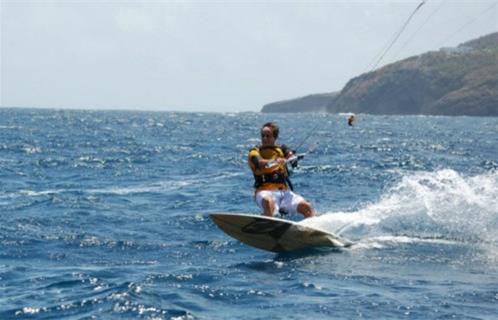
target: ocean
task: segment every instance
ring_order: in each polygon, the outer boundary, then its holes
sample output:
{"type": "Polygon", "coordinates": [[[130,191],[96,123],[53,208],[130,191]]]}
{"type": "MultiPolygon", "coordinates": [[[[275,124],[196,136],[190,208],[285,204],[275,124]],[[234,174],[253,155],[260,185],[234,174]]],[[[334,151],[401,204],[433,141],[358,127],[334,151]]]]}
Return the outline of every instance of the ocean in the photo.
{"type": "Polygon", "coordinates": [[[1,108],[0,113],[0,319],[416,319],[498,319],[498,118],[358,115],[355,126],[348,127],[346,114],[187,113],[173,112],[82,111],[1,108]],[[280,141],[303,152],[315,142],[319,147],[294,170],[292,177],[295,190],[311,202],[319,215],[306,223],[337,233],[356,243],[348,249],[312,249],[281,255],[252,248],[227,236],[208,217],[213,212],[259,213],[253,199],[253,178],[246,161],[248,149],[259,143],[259,129],[265,121],[276,121],[281,127],[280,141]]]}

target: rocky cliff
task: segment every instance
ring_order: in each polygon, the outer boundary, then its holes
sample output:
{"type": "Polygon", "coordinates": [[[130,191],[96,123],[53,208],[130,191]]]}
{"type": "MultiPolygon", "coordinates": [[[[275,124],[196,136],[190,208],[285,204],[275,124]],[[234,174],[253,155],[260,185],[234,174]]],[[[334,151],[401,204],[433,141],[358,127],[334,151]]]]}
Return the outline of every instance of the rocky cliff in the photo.
{"type": "Polygon", "coordinates": [[[277,112],[325,112],[327,107],[331,101],[333,101],[337,95],[337,93],[325,93],[323,94],[316,94],[310,95],[303,97],[276,102],[264,105],[261,111],[266,113],[277,112]]]}
{"type": "Polygon", "coordinates": [[[263,107],[262,112],[308,112],[325,111],[333,113],[345,112],[379,114],[401,114],[494,116],[498,116],[498,32],[462,44],[457,47],[446,48],[405,59],[351,79],[339,93],[317,94],[299,98],[267,104],[263,107]]]}
{"type": "Polygon", "coordinates": [[[464,43],[455,48],[444,48],[436,52],[431,52],[397,62],[350,80],[337,97],[327,105],[327,111],[335,113],[340,112],[368,113],[373,114],[411,114],[446,115],[498,116],[498,33],[493,33],[484,37],[464,43]]]}

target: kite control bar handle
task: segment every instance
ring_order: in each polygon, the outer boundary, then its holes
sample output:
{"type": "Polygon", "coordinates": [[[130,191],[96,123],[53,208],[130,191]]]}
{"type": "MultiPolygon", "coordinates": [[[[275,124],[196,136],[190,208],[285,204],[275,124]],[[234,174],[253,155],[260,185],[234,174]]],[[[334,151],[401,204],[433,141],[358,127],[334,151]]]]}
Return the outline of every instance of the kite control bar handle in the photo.
{"type": "MultiPolygon", "coordinates": [[[[300,153],[302,154],[297,154],[290,157],[285,160],[285,164],[291,163],[295,161],[297,161],[296,162],[301,160],[305,157],[306,153],[300,153]]],[[[279,164],[277,160],[271,160],[266,164],[266,168],[270,168],[279,164]]]]}
{"type": "MultiPolygon", "coordinates": [[[[291,163],[294,168],[296,166],[298,161],[302,160],[308,153],[313,153],[316,149],[318,146],[318,142],[312,144],[305,153],[303,153],[295,154],[285,160],[285,164],[291,163]]],[[[270,168],[278,164],[278,161],[274,160],[270,160],[266,165],[265,168],[270,168]]]]}

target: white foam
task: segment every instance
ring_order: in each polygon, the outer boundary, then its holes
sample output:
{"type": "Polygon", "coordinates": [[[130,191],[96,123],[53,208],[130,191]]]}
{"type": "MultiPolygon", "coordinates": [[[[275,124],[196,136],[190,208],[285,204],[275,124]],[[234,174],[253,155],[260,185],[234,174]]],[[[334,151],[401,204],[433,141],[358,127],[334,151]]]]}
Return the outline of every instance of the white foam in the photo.
{"type": "Polygon", "coordinates": [[[424,238],[405,236],[385,236],[381,236],[368,238],[364,239],[352,247],[356,250],[361,249],[380,249],[391,246],[395,246],[399,244],[424,243],[430,243],[451,245],[460,243],[458,241],[442,239],[432,238],[424,238]]]}
{"type": "Polygon", "coordinates": [[[175,190],[190,185],[191,183],[187,181],[177,181],[167,180],[151,184],[146,184],[128,187],[111,187],[96,189],[91,189],[87,190],[88,193],[99,194],[111,194],[122,195],[144,193],[162,193],[160,192],[175,190]]]}
{"type": "Polygon", "coordinates": [[[360,239],[402,234],[413,236],[417,238],[473,239],[498,245],[498,175],[496,171],[474,176],[464,176],[451,169],[446,169],[433,172],[423,172],[406,175],[395,185],[387,190],[377,202],[365,205],[362,209],[355,212],[329,212],[315,218],[305,220],[301,223],[335,232],[354,239],[360,239]]]}
{"type": "Polygon", "coordinates": [[[148,193],[161,193],[179,190],[192,185],[211,183],[214,181],[222,180],[243,175],[245,173],[237,172],[227,172],[219,174],[204,176],[202,180],[194,177],[189,179],[177,180],[165,180],[123,187],[124,186],[112,186],[100,188],[90,189],[66,188],[68,189],[53,189],[34,191],[35,190],[23,189],[16,191],[18,192],[0,195],[0,199],[9,199],[16,198],[20,196],[31,197],[37,197],[54,195],[67,193],[70,192],[79,192],[93,194],[107,194],[122,195],[148,193]]]}
{"type": "Polygon", "coordinates": [[[42,151],[41,147],[29,145],[26,145],[22,147],[23,151],[27,154],[30,154],[41,153],[42,151]]]}
{"type": "Polygon", "coordinates": [[[63,189],[59,189],[49,190],[38,191],[28,190],[22,189],[24,190],[19,190],[19,194],[24,195],[22,196],[35,197],[49,195],[59,194],[64,192],[67,190],[63,189]]]}

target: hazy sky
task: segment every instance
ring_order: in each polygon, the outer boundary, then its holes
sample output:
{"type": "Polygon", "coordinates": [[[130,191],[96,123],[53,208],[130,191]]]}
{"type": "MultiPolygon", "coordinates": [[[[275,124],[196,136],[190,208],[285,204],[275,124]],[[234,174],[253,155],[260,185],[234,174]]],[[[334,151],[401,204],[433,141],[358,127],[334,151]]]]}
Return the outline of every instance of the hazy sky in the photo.
{"type": "MultiPolygon", "coordinates": [[[[369,70],[375,60],[421,1],[177,1],[155,0],[142,1],[52,0],[0,0],[1,53],[0,58],[0,106],[73,108],[205,111],[259,111],[265,103],[317,93],[339,91],[349,79],[369,70]]],[[[380,65],[445,46],[454,46],[467,40],[498,31],[498,0],[475,1],[428,0],[416,13],[404,32],[380,65]]]]}

